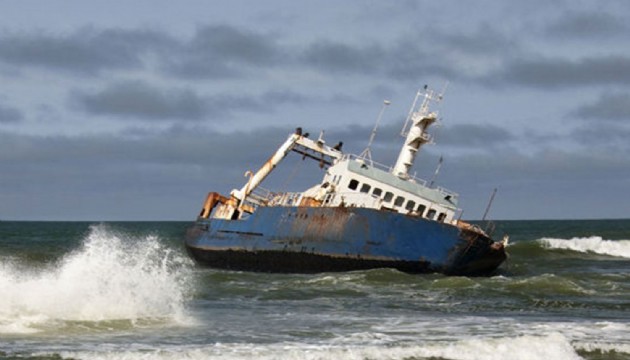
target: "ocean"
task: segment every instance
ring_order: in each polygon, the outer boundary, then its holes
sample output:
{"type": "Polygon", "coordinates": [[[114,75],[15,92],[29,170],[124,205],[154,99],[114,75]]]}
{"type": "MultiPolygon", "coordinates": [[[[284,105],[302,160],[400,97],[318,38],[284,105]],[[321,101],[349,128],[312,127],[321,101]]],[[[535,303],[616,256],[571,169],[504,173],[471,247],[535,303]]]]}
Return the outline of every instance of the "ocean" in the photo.
{"type": "Polygon", "coordinates": [[[181,242],[189,222],[0,222],[0,359],[418,359],[630,359],[630,220],[570,221],[498,221],[495,234],[510,234],[509,259],[493,277],[447,277],[439,274],[411,275],[387,269],[308,275],[267,274],[223,271],[197,267],[188,257],[181,242]]]}

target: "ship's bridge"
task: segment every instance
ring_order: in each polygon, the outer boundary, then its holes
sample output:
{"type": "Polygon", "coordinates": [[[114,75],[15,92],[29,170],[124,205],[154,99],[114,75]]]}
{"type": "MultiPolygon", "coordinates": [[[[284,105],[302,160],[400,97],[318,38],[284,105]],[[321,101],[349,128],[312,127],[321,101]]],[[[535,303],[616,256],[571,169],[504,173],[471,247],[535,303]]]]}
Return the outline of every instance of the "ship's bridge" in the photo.
{"type": "Polygon", "coordinates": [[[346,206],[369,207],[392,210],[397,212],[419,216],[438,221],[452,221],[457,210],[458,194],[441,187],[430,187],[425,180],[412,177],[404,179],[392,174],[386,166],[352,155],[345,155],[338,162],[329,168],[323,182],[323,186],[333,185],[335,197],[345,196],[343,200],[346,206]]]}

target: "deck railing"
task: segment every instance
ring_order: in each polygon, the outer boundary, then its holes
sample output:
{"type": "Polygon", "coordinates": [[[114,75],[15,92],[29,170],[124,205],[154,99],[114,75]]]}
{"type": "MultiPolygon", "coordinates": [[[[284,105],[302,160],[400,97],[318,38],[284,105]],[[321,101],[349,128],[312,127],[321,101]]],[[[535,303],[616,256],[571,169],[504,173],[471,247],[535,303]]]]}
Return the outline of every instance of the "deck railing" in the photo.
{"type": "MultiPolygon", "coordinates": [[[[353,160],[363,162],[368,164],[373,167],[388,173],[391,173],[393,167],[378,163],[366,158],[362,157],[352,154],[344,154],[341,160],[353,160]]],[[[425,180],[414,175],[409,175],[407,180],[425,187],[434,189],[438,191],[446,196],[449,195],[452,197],[458,197],[458,193],[445,188],[439,186],[433,187],[430,186],[429,182],[425,180]]]]}
{"type": "MultiPolygon", "coordinates": [[[[245,204],[255,209],[259,206],[299,206],[304,196],[303,192],[272,192],[266,189],[258,188],[245,199],[245,204]]],[[[343,192],[341,193],[331,193],[327,194],[322,198],[316,200],[321,201],[321,206],[325,207],[340,206],[357,207],[380,208],[382,201],[379,197],[365,193],[355,192],[343,192]]]]}

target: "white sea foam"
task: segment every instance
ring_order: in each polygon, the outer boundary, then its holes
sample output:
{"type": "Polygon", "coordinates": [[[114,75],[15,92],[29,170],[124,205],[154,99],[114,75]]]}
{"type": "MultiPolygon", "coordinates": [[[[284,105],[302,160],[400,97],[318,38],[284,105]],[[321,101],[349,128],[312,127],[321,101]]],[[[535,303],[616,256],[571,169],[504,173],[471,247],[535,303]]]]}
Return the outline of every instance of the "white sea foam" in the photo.
{"type": "Polygon", "coordinates": [[[630,240],[605,240],[598,236],[592,236],[592,237],[564,239],[552,238],[543,238],[538,241],[548,248],[557,249],[563,249],[586,253],[589,252],[619,257],[630,258],[630,240]]]}
{"type": "Polygon", "coordinates": [[[125,350],[118,352],[70,352],[60,354],[65,357],[75,357],[92,360],[126,359],[130,360],[143,359],[161,359],[165,360],[178,359],[229,359],[234,360],[257,359],[265,360],[278,359],[320,360],[327,359],[353,360],[374,359],[387,359],[391,360],[436,357],[456,360],[533,359],[576,360],[581,359],[567,338],[558,333],[542,336],[522,336],[514,338],[478,338],[449,342],[433,342],[419,345],[359,346],[342,346],[318,344],[300,344],[290,343],[265,345],[243,344],[221,344],[199,348],[174,348],[148,351],[144,350],[125,350]]]}
{"type": "Polygon", "coordinates": [[[184,305],[189,279],[187,258],[166,247],[155,237],[131,238],[117,234],[103,225],[92,227],[81,248],[65,257],[62,261],[46,269],[26,274],[20,267],[4,263],[0,267],[0,333],[26,333],[40,331],[58,322],[73,321],[86,321],[91,322],[125,320],[133,322],[146,319],[178,323],[188,321],[184,305]]]}

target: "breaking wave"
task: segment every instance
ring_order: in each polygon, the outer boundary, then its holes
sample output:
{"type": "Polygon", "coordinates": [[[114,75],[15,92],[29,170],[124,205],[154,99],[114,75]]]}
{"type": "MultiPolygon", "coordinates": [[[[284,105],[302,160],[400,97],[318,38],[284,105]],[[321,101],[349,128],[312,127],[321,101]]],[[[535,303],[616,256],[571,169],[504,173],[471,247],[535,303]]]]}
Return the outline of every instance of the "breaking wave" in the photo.
{"type": "Polygon", "coordinates": [[[70,352],[60,354],[64,357],[78,358],[94,360],[123,359],[196,359],[230,359],[234,360],[257,359],[289,359],[312,360],[337,359],[348,360],[379,359],[399,360],[406,359],[442,359],[465,360],[543,359],[574,360],[582,359],[565,336],[557,332],[548,335],[493,338],[474,338],[452,342],[437,342],[415,345],[376,346],[372,345],[353,346],[330,344],[297,344],[293,343],[273,344],[220,344],[198,348],[168,348],[149,351],[151,352],[129,350],[106,352],[70,352]]]}
{"type": "Polygon", "coordinates": [[[133,324],[138,321],[152,321],[181,323],[188,321],[183,303],[189,290],[191,267],[187,258],[163,245],[156,236],[135,238],[116,233],[104,225],[92,226],[81,248],[67,255],[59,262],[42,270],[26,270],[18,264],[0,263],[0,333],[27,333],[43,331],[60,326],[68,326],[68,322],[116,322],[122,320],[133,324]]]}
{"type": "Polygon", "coordinates": [[[543,238],[538,241],[546,248],[568,250],[585,253],[594,253],[618,257],[630,258],[630,240],[605,240],[598,236],[592,236],[592,237],[564,239],[552,238],[543,238]]]}

